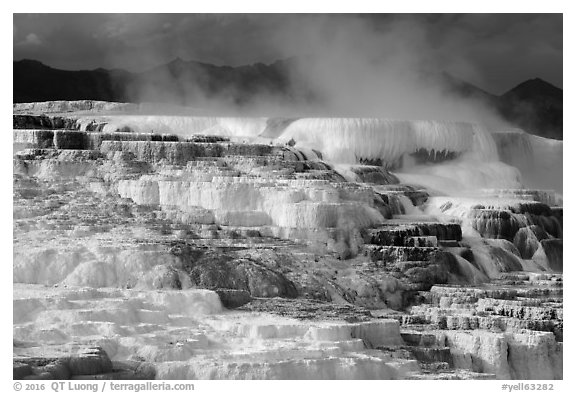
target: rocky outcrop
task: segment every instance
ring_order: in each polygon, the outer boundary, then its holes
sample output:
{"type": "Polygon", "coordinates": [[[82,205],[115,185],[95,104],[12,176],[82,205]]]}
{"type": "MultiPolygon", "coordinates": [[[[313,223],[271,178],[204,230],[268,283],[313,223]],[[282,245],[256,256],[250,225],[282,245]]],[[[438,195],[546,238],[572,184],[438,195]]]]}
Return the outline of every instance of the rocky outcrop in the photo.
{"type": "Polygon", "coordinates": [[[155,379],[155,369],[141,362],[112,362],[104,350],[99,347],[89,347],[78,351],[76,355],[71,356],[55,353],[50,357],[44,354],[38,357],[30,356],[20,356],[15,358],[13,364],[13,379],[18,380],[113,380],[119,379],[124,380],[155,379]]]}
{"type": "Polygon", "coordinates": [[[218,289],[214,291],[218,294],[218,295],[224,307],[231,309],[234,309],[245,305],[250,302],[251,302],[252,298],[249,292],[243,290],[225,289],[218,289]]]}
{"type": "Polygon", "coordinates": [[[251,296],[258,297],[296,297],[298,292],[294,284],[279,273],[272,270],[253,260],[247,259],[230,259],[223,255],[211,255],[208,257],[203,257],[193,261],[185,261],[185,269],[194,284],[200,287],[213,289],[218,288],[225,288],[241,290],[248,292],[251,296]]]}
{"type": "Polygon", "coordinates": [[[379,184],[380,185],[394,184],[398,184],[399,182],[398,178],[380,166],[353,166],[349,169],[357,176],[359,182],[379,184]]]}

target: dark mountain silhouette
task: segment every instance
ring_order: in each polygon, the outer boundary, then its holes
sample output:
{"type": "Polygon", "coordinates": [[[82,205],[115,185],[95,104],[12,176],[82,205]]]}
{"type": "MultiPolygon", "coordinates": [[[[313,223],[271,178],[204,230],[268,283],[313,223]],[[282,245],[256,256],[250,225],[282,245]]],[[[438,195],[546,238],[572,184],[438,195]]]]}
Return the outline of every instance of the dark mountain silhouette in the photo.
{"type": "Polygon", "coordinates": [[[56,100],[69,100],[88,99],[108,101],[123,101],[128,98],[125,93],[125,87],[132,77],[129,72],[117,70],[110,71],[102,69],[90,71],[68,71],[51,68],[37,61],[31,60],[22,60],[13,63],[13,103],[56,100]]]}
{"type": "Polygon", "coordinates": [[[469,83],[444,73],[441,78],[446,93],[461,97],[478,100],[497,111],[503,118],[512,124],[532,134],[555,139],[563,139],[563,90],[541,79],[537,78],[526,81],[500,96],[491,94],[469,83]]]}
{"type": "Polygon", "coordinates": [[[248,105],[256,101],[272,98],[287,102],[305,101],[313,98],[308,93],[302,94],[291,85],[290,74],[291,60],[278,61],[269,65],[259,63],[252,65],[237,67],[219,66],[198,62],[176,60],[141,73],[132,73],[127,71],[98,69],[89,71],[68,71],[55,69],[33,60],[23,60],[14,62],[14,80],[13,103],[55,100],[75,100],[86,99],[129,102],[158,102],[185,105],[197,104],[206,99],[216,99],[224,103],[236,105],[248,105]]]}
{"type": "Polygon", "coordinates": [[[499,97],[497,106],[501,114],[509,121],[530,132],[544,137],[558,139],[563,139],[563,91],[547,82],[538,78],[534,78],[524,82],[499,97]]]}
{"type": "MultiPolygon", "coordinates": [[[[201,105],[204,100],[213,100],[242,107],[257,103],[274,101],[279,104],[300,103],[321,103],[323,98],[290,76],[297,59],[290,58],[267,65],[260,63],[238,67],[220,66],[205,63],[176,59],[171,62],[140,73],[134,73],[122,70],[106,70],[101,68],[88,71],[70,71],[55,69],[33,60],[22,60],[13,62],[13,103],[57,100],[78,100],[85,99],[126,102],[158,102],[182,105],[201,105]]],[[[556,139],[562,139],[563,94],[562,90],[540,79],[532,79],[522,83],[501,96],[491,94],[471,84],[445,73],[438,75],[426,75],[428,79],[433,78],[443,86],[445,93],[461,98],[479,100],[495,110],[511,123],[533,134],[556,139]]]]}

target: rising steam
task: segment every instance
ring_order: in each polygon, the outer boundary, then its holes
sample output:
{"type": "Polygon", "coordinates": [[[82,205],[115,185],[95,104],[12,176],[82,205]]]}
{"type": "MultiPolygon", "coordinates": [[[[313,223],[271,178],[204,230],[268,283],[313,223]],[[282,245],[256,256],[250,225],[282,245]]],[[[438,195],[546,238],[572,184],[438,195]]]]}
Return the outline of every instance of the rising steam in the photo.
{"type": "Polygon", "coordinates": [[[289,59],[282,67],[286,80],[277,83],[274,79],[261,85],[251,84],[248,68],[240,90],[234,83],[216,95],[209,93],[211,83],[205,69],[200,67],[175,73],[178,67],[185,68],[185,62],[176,61],[170,67],[143,73],[144,77],[133,84],[129,94],[136,95],[139,101],[172,103],[181,101],[182,96],[187,104],[215,114],[224,114],[297,117],[309,116],[368,117],[400,119],[447,120],[485,122],[491,125],[500,125],[504,122],[480,102],[470,99],[455,98],[446,93],[442,73],[446,70],[459,70],[462,75],[474,74],[473,67],[462,59],[447,57],[430,42],[426,25],[408,17],[396,17],[376,22],[369,18],[349,15],[301,15],[296,18],[281,19],[271,39],[280,58],[289,59]]]}

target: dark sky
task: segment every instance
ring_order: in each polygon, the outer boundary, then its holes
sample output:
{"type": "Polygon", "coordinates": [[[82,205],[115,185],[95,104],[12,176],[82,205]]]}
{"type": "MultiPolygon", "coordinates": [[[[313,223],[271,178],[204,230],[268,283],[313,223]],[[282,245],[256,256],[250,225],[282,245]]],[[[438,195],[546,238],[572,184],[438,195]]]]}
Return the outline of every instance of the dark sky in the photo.
{"type": "Polygon", "coordinates": [[[333,46],[343,41],[342,51],[352,44],[356,56],[358,47],[366,49],[365,56],[370,59],[402,52],[402,58],[414,59],[466,80],[494,93],[501,93],[527,79],[539,77],[562,88],[562,64],[563,22],[561,14],[474,14],[456,15],[442,14],[424,15],[372,14],[368,15],[228,14],[14,14],[14,61],[26,58],[39,60],[53,67],[67,69],[122,68],[134,71],[142,70],[170,61],[176,57],[222,65],[240,65],[258,62],[270,63],[278,59],[320,52],[326,42],[333,46]]]}

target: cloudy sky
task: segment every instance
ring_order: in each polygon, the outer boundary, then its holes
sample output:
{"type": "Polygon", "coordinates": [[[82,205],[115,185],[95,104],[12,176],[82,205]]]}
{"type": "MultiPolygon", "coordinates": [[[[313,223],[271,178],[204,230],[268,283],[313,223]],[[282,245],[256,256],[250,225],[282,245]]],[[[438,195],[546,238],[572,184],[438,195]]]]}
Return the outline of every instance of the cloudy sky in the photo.
{"type": "Polygon", "coordinates": [[[319,54],[325,47],[341,47],[340,55],[362,56],[370,61],[397,56],[408,62],[448,72],[494,93],[501,93],[529,78],[540,77],[559,87],[563,86],[562,71],[563,22],[561,14],[479,14],[451,15],[445,14],[423,15],[373,14],[367,15],[223,14],[14,14],[13,60],[35,59],[56,68],[71,69],[120,68],[139,71],[167,62],[177,57],[221,65],[243,65],[258,62],[269,63],[281,58],[319,54]]]}

